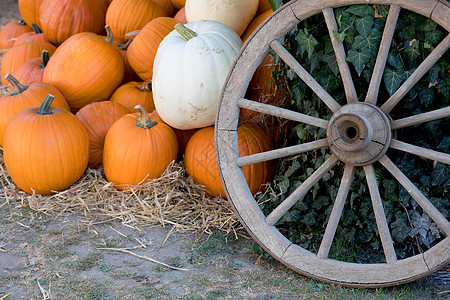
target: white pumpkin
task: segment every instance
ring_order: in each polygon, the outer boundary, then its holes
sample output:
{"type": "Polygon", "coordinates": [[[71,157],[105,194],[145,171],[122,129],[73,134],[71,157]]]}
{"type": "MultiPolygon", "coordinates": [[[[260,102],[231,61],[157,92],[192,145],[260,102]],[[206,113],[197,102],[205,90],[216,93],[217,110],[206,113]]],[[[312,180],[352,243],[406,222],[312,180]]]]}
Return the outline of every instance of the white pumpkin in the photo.
{"type": "Polygon", "coordinates": [[[231,66],[239,51],[242,46],[242,42],[239,36],[230,28],[221,22],[203,20],[182,25],[181,23],[176,25],[174,30],[163,39],[159,46],[154,60],[152,86],[155,107],[160,117],[169,125],[182,130],[206,127],[214,124],[221,91],[231,66]]]}
{"type": "Polygon", "coordinates": [[[200,20],[213,20],[221,22],[232,28],[240,37],[243,33],[256,14],[258,8],[259,0],[186,0],[185,5],[185,13],[187,22],[192,22],[200,20]]]}

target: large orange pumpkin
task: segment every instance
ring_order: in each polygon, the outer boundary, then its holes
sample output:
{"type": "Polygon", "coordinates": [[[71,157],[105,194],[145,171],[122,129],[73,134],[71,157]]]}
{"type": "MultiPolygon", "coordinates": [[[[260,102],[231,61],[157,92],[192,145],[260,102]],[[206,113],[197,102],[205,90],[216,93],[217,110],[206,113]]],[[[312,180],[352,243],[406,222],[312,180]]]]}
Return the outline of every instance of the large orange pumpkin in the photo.
{"type": "Polygon", "coordinates": [[[18,0],[18,5],[20,14],[25,22],[30,25],[34,23],[40,26],[39,17],[39,11],[42,0],[18,0]]]}
{"type": "Polygon", "coordinates": [[[7,84],[7,81],[3,78],[7,73],[14,74],[15,70],[21,66],[25,62],[33,58],[40,57],[43,50],[48,50],[50,57],[55,51],[56,47],[50,43],[36,42],[30,41],[19,45],[12,47],[5,52],[1,61],[0,71],[2,76],[1,81],[2,84],[7,84]]]}
{"type": "Polygon", "coordinates": [[[70,105],[72,112],[76,113],[82,107],[90,103],[108,100],[116,88],[121,84],[124,77],[124,61],[122,56],[115,47],[106,41],[104,37],[93,33],[86,32],[77,34],[71,37],[58,47],[45,68],[43,81],[54,85],[60,90],[70,105]]]}
{"type": "Polygon", "coordinates": [[[30,194],[34,193],[45,195],[51,194],[55,191],[63,191],[80,178],[87,167],[89,156],[89,141],[86,131],[80,121],[69,111],[65,109],[50,107],[53,97],[52,95],[47,95],[39,107],[25,109],[20,112],[11,120],[6,129],[4,138],[3,151],[5,166],[13,182],[21,189],[30,194]]]}
{"type": "Polygon", "coordinates": [[[69,106],[61,93],[52,85],[36,81],[24,86],[13,76],[7,73],[6,80],[10,82],[13,88],[11,93],[0,98],[0,147],[3,143],[3,139],[4,133],[9,122],[18,112],[26,108],[37,107],[41,104],[43,98],[48,94],[54,95],[54,99],[52,103],[53,107],[59,107],[68,110],[70,110],[69,106]]]}
{"type": "Polygon", "coordinates": [[[39,17],[41,28],[47,37],[53,44],[57,45],[61,44],[70,37],[78,33],[85,32],[91,32],[99,34],[104,33],[106,11],[108,7],[108,3],[103,0],[43,0],[39,12],[39,17]]]}
{"type": "MultiPolygon", "coordinates": [[[[184,161],[187,173],[193,178],[195,182],[204,186],[207,194],[213,197],[222,196],[220,197],[227,198],[221,182],[216,161],[216,157],[214,143],[214,126],[199,129],[189,140],[185,151],[184,161]]],[[[272,144],[267,134],[262,128],[255,124],[250,122],[240,124],[237,128],[239,156],[244,156],[264,152],[272,149],[272,144]]],[[[242,167],[243,172],[251,192],[254,194],[260,190],[262,184],[266,183],[272,178],[274,171],[273,166],[271,162],[263,162],[242,167]]]]}
{"type": "Polygon", "coordinates": [[[23,33],[32,31],[31,27],[28,26],[25,22],[21,21],[11,21],[1,28],[0,33],[0,49],[6,49],[10,48],[14,45],[15,39],[16,38],[23,33]]]}
{"type": "Polygon", "coordinates": [[[186,0],[171,0],[173,5],[174,5],[175,8],[179,10],[180,9],[185,6],[185,4],[186,0]]]}
{"type": "Polygon", "coordinates": [[[270,8],[253,19],[247,27],[241,37],[243,43],[245,43],[245,42],[259,25],[268,17],[273,13],[273,10],[270,8]]]}
{"type": "Polygon", "coordinates": [[[39,27],[34,23],[32,25],[33,31],[23,33],[16,38],[13,46],[19,45],[26,42],[27,41],[31,41],[40,42],[51,43],[39,27]]]}
{"type": "Polygon", "coordinates": [[[138,83],[134,81],[128,82],[120,86],[113,94],[110,99],[111,102],[115,102],[120,104],[127,108],[130,113],[136,110],[134,107],[139,104],[148,112],[152,112],[155,108],[152,93],[151,80],[147,81],[138,83]]]}
{"type": "Polygon", "coordinates": [[[174,30],[174,26],[179,22],[173,18],[169,17],[160,17],[155,19],[154,19],[144,26],[134,39],[128,49],[128,60],[138,76],[143,80],[148,80],[152,79],[153,71],[153,64],[159,44],[170,32],[174,30]]]}
{"type": "Polygon", "coordinates": [[[150,21],[158,17],[168,16],[167,15],[163,7],[154,1],[146,0],[114,0],[108,7],[106,15],[106,23],[110,26],[115,38],[122,43],[126,41],[126,34],[133,31],[141,29],[150,21]]]}
{"type": "Polygon", "coordinates": [[[151,0],[154,2],[160,5],[164,10],[167,16],[173,17],[176,12],[176,9],[173,4],[171,0],[151,0]]]}
{"type": "Polygon", "coordinates": [[[151,179],[160,177],[169,164],[177,158],[177,140],[175,134],[169,126],[161,122],[160,123],[152,121],[146,111],[138,105],[139,113],[129,114],[125,115],[113,124],[107,134],[105,140],[103,156],[103,165],[106,178],[116,186],[119,190],[126,190],[131,186],[140,184],[151,179]]]}
{"type": "Polygon", "coordinates": [[[120,104],[108,101],[103,101],[99,102],[95,102],[87,105],[80,109],[76,114],[76,116],[81,122],[85,128],[89,137],[90,147],[89,161],[88,166],[94,168],[99,167],[102,163],[104,141],[107,133],[111,126],[119,119],[123,116],[129,113],[127,109],[120,104]]]}
{"type": "Polygon", "coordinates": [[[47,64],[49,59],[49,55],[47,50],[43,50],[40,57],[33,58],[27,61],[15,70],[14,74],[18,81],[25,84],[35,81],[42,81],[44,70],[47,64]]]}

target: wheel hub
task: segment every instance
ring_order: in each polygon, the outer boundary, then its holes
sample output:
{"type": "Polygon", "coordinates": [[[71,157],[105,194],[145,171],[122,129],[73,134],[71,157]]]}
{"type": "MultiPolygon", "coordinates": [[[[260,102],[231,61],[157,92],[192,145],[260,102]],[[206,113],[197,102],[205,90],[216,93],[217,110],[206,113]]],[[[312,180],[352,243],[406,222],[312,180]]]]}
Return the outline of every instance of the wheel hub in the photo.
{"type": "Polygon", "coordinates": [[[370,164],[378,160],[387,150],[391,140],[391,131],[389,119],[378,107],[372,104],[363,102],[358,102],[345,105],[331,117],[327,130],[327,138],[329,142],[331,151],[338,156],[340,160],[351,165],[360,166],[370,164]]]}

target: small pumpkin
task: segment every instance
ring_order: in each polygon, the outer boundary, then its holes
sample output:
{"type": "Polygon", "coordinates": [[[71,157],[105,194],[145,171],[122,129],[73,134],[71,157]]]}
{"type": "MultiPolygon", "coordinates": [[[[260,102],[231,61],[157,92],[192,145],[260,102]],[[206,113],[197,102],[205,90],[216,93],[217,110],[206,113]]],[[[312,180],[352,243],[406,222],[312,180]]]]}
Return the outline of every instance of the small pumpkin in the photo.
{"type": "Polygon", "coordinates": [[[103,0],[43,0],[40,7],[39,14],[40,26],[43,31],[52,44],[59,45],[70,37],[78,33],[85,32],[90,32],[98,34],[104,33],[106,11],[108,7],[108,3],[103,0]]]}
{"type": "MultiPolygon", "coordinates": [[[[212,197],[219,196],[225,198],[227,197],[222,185],[217,165],[214,141],[214,126],[199,129],[189,140],[185,152],[184,161],[187,173],[191,176],[196,183],[203,185],[207,194],[212,197]]],[[[267,134],[262,128],[255,124],[250,122],[239,124],[237,130],[239,155],[244,156],[272,150],[272,144],[267,134]]],[[[274,173],[273,162],[268,161],[241,167],[252,195],[260,190],[262,184],[267,183],[272,177],[274,173]]]]}
{"type": "Polygon", "coordinates": [[[28,41],[24,43],[13,47],[12,47],[5,52],[1,61],[0,70],[2,78],[1,81],[2,84],[7,84],[7,81],[3,78],[7,73],[14,74],[15,70],[21,66],[25,62],[33,58],[40,57],[43,50],[47,50],[50,56],[55,52],[56,48],[55,46],[49,43],[28,41]]]}
{"type": "Polygon", "coordinates": [[[0,147],[3,143],[3,139],[4,133],[9,122],[18,112],[26,108],[37,107],[41,104],[42,100],[46,95],[51,93],[54,97],[52,104],[55,107],[59,107],[68,110],[70,110],[68,103],[60,92],[52,85],[36,81],[26,85],[22,85],[15,77],[8,73],[4,78],[12,85],[13,89],[11,93],[0,98],[0,147]]]}
{"type": "Polygon", "coordinates": [[[153,76],[153,65],[159,44],[174,28],[178,21],[170,17],[160,17],[154,19],[145,25],[136,36],[128,48],[127,53],[127,58],[131,66],[139,77],[143,80],[151,80],[153,76]]]}
{"type": "Polygon", "coordinates": [[[105,19],[107,24],[110,26],[114,36],[117,40],[123,43],[127,40],[125,35],[130,32],[137,30],[141,30],[147,23],[156,18],[167,16],[167,15],[163,7],[154,1],[144,0],[114,0],[109,6],[107,10],[105,19]]]}
{"type": "Polygon", "coordinates": [[[259,25],[267,18],[273,13],[273,10],[270,8],[253,19],[252,21],[248,26],[242,36],[241,37],[244,44],[246,41],[259,25]]]}
{"type": "Polygon", "coordinates": [[[144,109],[140,105],[136,106],[140,113],[129,114],[125,115],[113,124],[106,135],[103,156],[103,165],[106,178],[115,185],[114,186],[120,190],[126,190],[135,185],[141,184],[151,179],[160,177],[169,164],[176,159],[178,151],[177,140],[175,134],[170,127],[163,123],[159,123],[152,120],[144,109]]]}
{"type": "Polygon", "coordinates": [[[46,95],[40,107],[28,108],[21,111],[11,120],[6,129],[4,138],[3,151],[5,166],[13,182],[21,189],[30,194],[36,193],[46,195],[65,190],[82,176],[87,166],[89,157],[89,141],[87,133],[80,121],[68,110],[51,106],[53,95],[46,95]]]}
{"type": "Polygon", "coordinates": [[[48,39],[39,27],[34,23],[30,25],[33,27],[33,31],[23,33],[17,37],[15,41],[13,46],[19,45],[26,42],[26,41],[30,41],[41,42],[50,43],[48,39]]]}
{"type": "Polygon", "coordinates": [[[49,58],[49,54],[47,50],[43,50],[40,57],[33,58],[27,61],[15,70],[14,74],[18,81],[24,83],[24,84],[29,83],[33,81],[42,81],[44,70],[48,62],[49,58]]]}
{"type": "Polygon", "coordinates": [[[185,7],[183,7],[175,14],[174,19],[175,19],[180,22],[180,23],[185,24],[187,23],[185,11],[185,7]]]}
{"type": "Polygon", "coordinates": [[[172,127],[180,129],[189,129],[205,127],[214,124],[221,91],[230,68],[242,45],[240,37],[229,27],[217,21],[203,20],[182,25],[181,23],[176,25],[175,30],[168,34],[160,44],[155,58],[153,70],[153,95],[156,109],[163,120],[172,127]]]}
{"type": "Polygon", "coordinates": [[[201,20],[208,20],[219,21],[233,29],[240,37],[243,33],[256,14],[259,2],[258,0],[230,0],[226,1],[208,0],[186,0],[185,6],[186,10],[186,18],[188,22],[193,22],[201,20]]]}
{"type": "Polygon", "coordinates": [[[103,148],[106,135],[111,126],[119,119],[130,112],[123,106],[121,104],[109,101],[102,101],[100,102],[95,102],[87,105],[82,108],[76,113],[76,117],[81,121],[87,132],[89,138],[90,148],[89,160],[88,167],[95,168],[102,166],[103,148]]]}
{"type": "Polygon", "coordinates": [[[51,84],[58,88],[65,97],[71,108],[72,112],[76,113],[82,107],[90,103],[108,100],[116,88],[122,83],[124,76],[124,60],[122,56],[113,45],[106,41],[104,37],[93,33],[86,32],[73,35],[57,48],[54,54],[49,61],[44,72],[43,81],[51,84]]]}
{"type": "Polygon", "coordinates": [[[139,104],[149,113],[155,109],[152,92],[151,80],[146,80],[148,81],[138,83],[134,81],[126,83],[117,88],[109,100],[112,102],[118,103],[128,109],[129,113],[131,113],[136,110],[134,107],[139,104]]]}
{"type": "Polygon", "coordinates": [[[42,0],[18,0],[18,6],[20,14],[25,22],[28,24],[36,24],[40,27],[39,16],[39,11],[42,0]]]}
{"type": "Polygon", "coordinates": [[[173,5],[174,5],[175,8],[179,10],[183,7],[185,6],[185,4],[186,0],[171,0],[173,5]]]}
{"type": "Polygon", "coordinates": [[[273,13],[273,11],[272,7],[268,0],[259,0],[258,7],[256,15],[258,16],[267,11],[268,10],[272,10],[273,13]]]}
{"type": "Polygon", "coordinates": [[[14,44],[16,38],[20,35],[26,32],[30,32],[33,30],[23,21],[12,21],[3,26],[0,30],[0,49],[7,49],[11,48],[14,44]]]}

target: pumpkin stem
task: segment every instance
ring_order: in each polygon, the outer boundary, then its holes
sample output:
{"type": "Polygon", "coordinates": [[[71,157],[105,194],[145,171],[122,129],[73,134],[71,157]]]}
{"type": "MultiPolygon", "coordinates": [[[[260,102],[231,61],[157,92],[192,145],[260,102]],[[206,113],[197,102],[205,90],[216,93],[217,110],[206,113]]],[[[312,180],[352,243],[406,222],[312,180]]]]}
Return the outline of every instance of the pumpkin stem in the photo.
{"type": "Polygon", "coordinates": [[[42,103],[39,108],[39,109],[36,113],[41,115],[45,115],[52,114],[52,111],[50,110],[52,102],[55,96],[48,94],[44,99],[42,103]]]}
{"type": "Polygon", "coordinates": [[[126,51],[133,40],[134,39],[132,39],[128,40],[125,44],[118,45],[118,46],[121,50],[126,51]]]}
{"type": "Polygon", "coordinates": [[[3,77],[10,82],[13,87],[13,90],[11,94],[9,95],[17,95],[25,91],[28,87],[23,85],[12,75],[8,73],[3,77]]]}
{"type": "Polygon", "coordinates": [[[187,41],[197,36],[198,36],[197,33],[180,23],[177,23],[175,26],[175,30],[187,41]]]}
{"type": "Polygon", "coordinates": [[[43,68],[45,68],[47,66],[49,59],[49,52],[47,50],[43,50],[41,56],[41,63],[40,67],[43,68]]]}
{"type": "Polygon", "coordinates": [[[137,121],[136,125],[140,127],[145,129],[149,129],[158,124],[157,122],[152,120],[147,112],[142,106],[138,104],[134,108],[138,110],[140,112],[140,116],[138,118],[137,116],[137,121]]]}
{"type": "Polygon", "coordinates": [[[114,38],[113,33],[109,25],[106,25],[105,27],[107,35],[106,40],[109,43],[113,45],[114,45],[114,38]]]}
{"type": "Polygon", "coordinates": [[[22,19],[19,21],[20,26],[21,25],[27,25],[25,21],[22,19]]]}
{"type": "Polygon", "coordinates": [[[33,23],[31,24],[33,31],[34,29],[34,33],[37,34],[43,33],[43,31],[39,28],[37,24],[33,23]]]}
{"type": "Polygon", "coordinates": [[[143,92],[152,92],[152,80],[150,79],[151,80],[147,80],[140,85],[137,85],[136,88],[143,92]]]}

